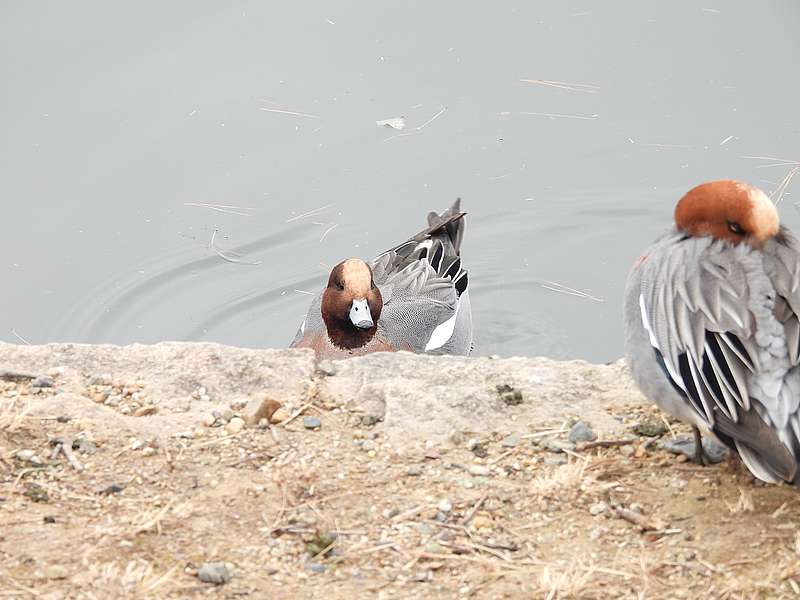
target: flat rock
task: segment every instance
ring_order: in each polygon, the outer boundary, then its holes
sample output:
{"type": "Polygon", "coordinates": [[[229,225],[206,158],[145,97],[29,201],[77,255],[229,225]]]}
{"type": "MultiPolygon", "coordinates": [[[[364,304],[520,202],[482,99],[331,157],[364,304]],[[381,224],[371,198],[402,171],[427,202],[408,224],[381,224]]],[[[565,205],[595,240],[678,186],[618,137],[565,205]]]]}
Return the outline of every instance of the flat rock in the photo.
{"type": "Polygon", "coordinates": [[[567,414],[580,414],[598,436],[611,438],[624,432],[624,426],[605,409],[644,402],[631,381],[623,361],[598,366],[582,361],[559,362],[544,358],[514,358],[500,359],[418,355],[404,352],[380,353],[322,364],[322,372],[335,371],[335,376],[323,375],[312,351],[305,349],[244,349],[209,343],[162,343],[151,345],[137,344],[127,346],[64,344],[25,346],[0,343],[0,362],[7,373],[34,374],[55,364],[64,369],[58,378],[59,396],[42,395],[30,406],[31,416],[65,415],[93,422],[93,433],[100,437],[125,431],[140,439],[173,436],[200,422],[215,410],[221,414],[240,398],[256,399],[241,412],[246,424],[264,418],[275,405],[266,398],[283,405],[273,413],[273,422],[280,412],[283,419],[313,399],[320,405],[342,407],[382,434],[388,443],[402,447],[445,446],[453,432],[496,431],[508,436],[505,448],[532,431],[558,426],[567,414]],[[158,401],[158,413],[140,419],[91,399],[90,381],[108,380],[104,373],[115,380],[140,382],[158,401]],[[504,402],[497,389],[518,391],[525,400],[518,404],[504,402]],[[196,400],[200,389],[209,401],[196,400]]]}

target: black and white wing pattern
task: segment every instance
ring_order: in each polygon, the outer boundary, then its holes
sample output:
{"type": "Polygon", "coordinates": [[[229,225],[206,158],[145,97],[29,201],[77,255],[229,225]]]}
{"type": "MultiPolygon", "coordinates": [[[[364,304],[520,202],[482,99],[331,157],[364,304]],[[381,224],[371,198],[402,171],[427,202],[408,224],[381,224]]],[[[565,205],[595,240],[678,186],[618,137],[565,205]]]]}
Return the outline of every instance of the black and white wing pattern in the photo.
{"type": "Polygon", "coordinates": [[[800,296],[797,277],[800,272],[800,257],[793,240],[784,235],[768,242],[762,250],[756,250],[745,244],[733,245],[708,238],[690,238],[674,233],[653,246],[640,267],[641,283],[639,300],[642,322],[663,373],[709,429],[729,445],[736,448],[750,469],[763,479],[794,481],[800,444],[798,352],[800,296]]]}

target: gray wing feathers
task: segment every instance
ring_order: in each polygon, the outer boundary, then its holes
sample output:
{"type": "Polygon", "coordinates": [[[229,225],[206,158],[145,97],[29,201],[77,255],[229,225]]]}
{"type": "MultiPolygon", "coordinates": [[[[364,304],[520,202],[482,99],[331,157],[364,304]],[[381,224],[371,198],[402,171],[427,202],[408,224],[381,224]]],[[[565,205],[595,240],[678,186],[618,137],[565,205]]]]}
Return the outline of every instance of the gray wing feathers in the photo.
{"type": "Polygon", "coordinates": [[[675,381],[691,398],[693,390],[701,405],[696,407],[710,427],[714,424],[714,411],[719,410],[735,423],[739,406],[746,410],[750,407],[747,377],[753,366],[747,357],[757,354],[749,341],[753,330],[753,319],[748,309],[748,290],[746,274],[740,263],[728,253],[723,253],[709,240],[693,240],[689,243],[676,243],[675,237],[668,237],[663,244],[657,244],[642,265],[642,302],[650,328],[651,338],[660,352],[671,373],[680,375],[675,381]],[[744,352],[726,335],[733,333],[744,347],[744,352]]]}

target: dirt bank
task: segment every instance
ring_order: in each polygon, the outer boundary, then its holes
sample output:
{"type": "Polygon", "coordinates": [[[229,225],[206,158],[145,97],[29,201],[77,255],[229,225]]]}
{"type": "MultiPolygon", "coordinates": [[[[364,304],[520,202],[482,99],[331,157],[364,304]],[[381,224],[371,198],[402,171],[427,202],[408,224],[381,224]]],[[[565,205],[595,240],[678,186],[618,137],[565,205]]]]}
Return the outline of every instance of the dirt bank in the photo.
{"type": "Polygon", "coordinates": [[[343,362],[317,364],[308,351],[230,349],[216,344],[173,344],[129,347],[61,345],[29,347],[0,344],[0,587],[6,597],[217,597],[443,597],[789,597],[800,591],[799,495],[788,487],[759,487],[726,465],[699,468],[661,447],[686,431],[643,402],[620,363],[602,366],[534,358],[503,359],[376,355],[343,362]],[[271,420],[244,427],[265,397],[276,410],[271,420]]]}

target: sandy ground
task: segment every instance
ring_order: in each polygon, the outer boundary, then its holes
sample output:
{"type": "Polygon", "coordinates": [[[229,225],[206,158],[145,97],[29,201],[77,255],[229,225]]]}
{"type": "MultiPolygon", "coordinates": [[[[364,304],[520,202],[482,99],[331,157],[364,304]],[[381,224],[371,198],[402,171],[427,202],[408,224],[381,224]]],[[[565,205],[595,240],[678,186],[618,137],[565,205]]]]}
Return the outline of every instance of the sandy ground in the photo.
{"type": "MultiPolygon", "coordinates": [[[[0,596],[14,598],[185,598],[189,597],[360,598],[608,598],[775,598],[800,596],[800,495],[786,486],[761,486],[726,463],[703,468],[659,448],[662,441],[686,432],[631,393],[617,366],[594,366],[583,363],[536,363],[542,368],[571,370],[575,379],[592,382],[580,395],[598,411],[589,422],[600,436],[598,442],[568,442],[570,427],[585,411],[580,406],[562,407],[562,414],[527,420],[522,416],[536,411],[532,391],[523,386],[522,401],[490,428],[455,429],[445,436],[402,436],[390,426],[390,412],[366,419],[364,408],[335,395],[324,381],[347,381],[353,369],[375,367],[369,361],[314,372],[306,396],[287,401],[270,423],[238,430],[235,414],[246,412],[242,399],[212,401],[194,389],[180,406],[180,392],[159,401],[145,374],[99,375],[94,369],[121,365],[113,358],[82,373],[62,349],[19,350],[0,347],[0,365],[51,375],[53,387],[38,388],[26,373],[6,374],[0,381],[0,596]],[[230,580],[220,584],[201,582],[197,571],[208,562],[224,563],[230,580]],[[615,427],[599,426],[601,412],[615,427]],[[151,424],[169,424],[170,436],[151,424]]],[[[504,373],[534,364],[495,361],[504,373]]],[[[509,392],[487,387],[502,406],[509,392]]],[[[479,362],[464,361],[457,368],[474,369],[479,362]]]]}

